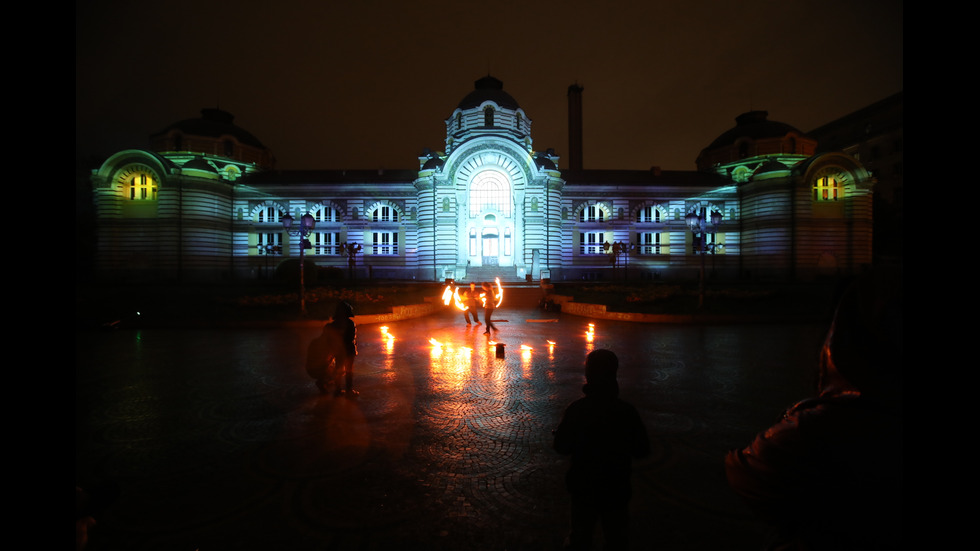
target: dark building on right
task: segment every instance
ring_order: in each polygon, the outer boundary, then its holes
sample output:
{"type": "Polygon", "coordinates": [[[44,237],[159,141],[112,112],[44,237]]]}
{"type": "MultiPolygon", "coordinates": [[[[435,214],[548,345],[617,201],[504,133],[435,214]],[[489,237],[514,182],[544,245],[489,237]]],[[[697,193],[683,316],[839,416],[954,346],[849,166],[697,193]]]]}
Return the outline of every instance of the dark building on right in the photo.
{"type": "Polygon", "coordinates": [[[873,203],[874,215],[874,229],[873,248],[876,261],[899,261],[903,255],[903,155],[904,151],[903,134],[903,91],[895,94],[859,110],[823,125],[806,133],[818,141],[818,153],[834,151],[843,152],[860,161],[876,180],[873,203]]]}

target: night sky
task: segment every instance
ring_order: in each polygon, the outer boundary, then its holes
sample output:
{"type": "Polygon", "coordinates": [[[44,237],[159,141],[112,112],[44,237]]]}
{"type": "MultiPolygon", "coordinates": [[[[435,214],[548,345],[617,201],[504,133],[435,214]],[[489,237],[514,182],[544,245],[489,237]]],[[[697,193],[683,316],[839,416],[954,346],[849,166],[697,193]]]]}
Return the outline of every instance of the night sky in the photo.
{"type": "Polygon", "coordinates": [[[166,3],[125,0],[76,1],[76,157],[103,156],[128,147],[146,148],[149,135],[179,120],[199,117],[202,108],[219,107],[235,115],[235,122],[273,150],[281,169],[335,169],[418,168],[417,157],[424,148],[444,150],[444,121],[482,75],[496,76],[533,121],[532,136],[535,150],[555,149],[567,167],[567,87],[575,82],[584,87],[584,168],[693,170],[698,152],[731,126],[738,114],[750,110],[768,110],[770,120],[785,122],[805,132],[903,90],[903,5],[900,0],[590,1],[338,1],[173,0],[166,3]]]}

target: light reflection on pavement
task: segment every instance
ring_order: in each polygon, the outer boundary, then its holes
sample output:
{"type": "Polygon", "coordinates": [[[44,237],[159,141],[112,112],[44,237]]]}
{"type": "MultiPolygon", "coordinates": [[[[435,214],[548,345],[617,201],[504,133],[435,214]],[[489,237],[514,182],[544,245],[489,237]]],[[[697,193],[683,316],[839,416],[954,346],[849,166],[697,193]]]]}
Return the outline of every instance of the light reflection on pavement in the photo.
{"type": "Polygon", "coordinates": [[[458,313],[359,327],[354,400],[319,394],[303,369],[306,346],[320,328],[243,330],[139,330],[79,333],[76,340],[76,476],[112,478],[125,490],[94,531],[90,549],[259,549],[386,548],[396,544],[438,549],[555,549],[566,530],[567,498],[561,481],[568,463],[551,450],[551,432],[566,405],[581,395],[584,356],[595,348],[610,348],[619,355],[621,396],[637,406],[650,432],[655,454],[635,467],[633,504],[636,549],[757,549],[762,529],[728,490],[720,464],[723,454],[769,424],[783,407],[807,394],[823,328],[811,326],[669,326],[606,321],[505,308],[496,312],[499,333],[487,337],[482,325],[465,326],[458,313]]]}

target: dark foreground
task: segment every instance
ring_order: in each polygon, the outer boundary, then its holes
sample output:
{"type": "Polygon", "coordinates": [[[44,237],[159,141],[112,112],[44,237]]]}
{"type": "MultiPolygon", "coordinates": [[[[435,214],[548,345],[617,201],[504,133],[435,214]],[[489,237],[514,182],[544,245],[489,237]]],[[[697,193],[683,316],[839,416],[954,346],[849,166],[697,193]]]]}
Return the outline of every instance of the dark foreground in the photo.
{"type": "Polygon", "coordinates": [[[112,481],[121,492],[92,530],[89,550],[188,550],[449,549],[558,550],[566,530],[567,499],[562,480],[568,462],[551,450],[551,432],[567,403],[580,396],[583,357],[593,348],[611,348],[620,355],[622,396],[638,406],[653,443],[654,455],[634,465],[633,549],[758,549],[765,532],[727,486],[721,462],[726,449],[745,445],[754,433],[768,426],[784,407],[810,393],[817,348],[826,329],[821,325],[672,326],[596,321],[591,343],[586,318],[504,308],[496,313],[505,356],[499,359],[479,326],[467,329],[460,316],[445,314],[390,324],[386,338],[379,325],[361,325],[355,383],[361,394],[356,400],[320,395],[303,370],[304,350],[318,329],[127,329],[76,333],[76,478],[82,484],[112,481]]]}

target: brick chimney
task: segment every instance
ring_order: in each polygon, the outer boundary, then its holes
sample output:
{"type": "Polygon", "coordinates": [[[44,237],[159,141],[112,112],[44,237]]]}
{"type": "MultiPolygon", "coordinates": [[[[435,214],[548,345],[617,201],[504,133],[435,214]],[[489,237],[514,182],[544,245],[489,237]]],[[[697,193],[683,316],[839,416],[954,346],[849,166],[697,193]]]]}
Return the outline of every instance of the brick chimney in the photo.
{"type": "Polygon", "coordinates": [[[582,93],[584,89],[576,83],[568,87],[568,101],[569,117],[568,121],[569,131],[569,147],[568,156],[569,168],[575,170],[581,170],[583,167],[583,141],[582,118],[582,93]]]}

